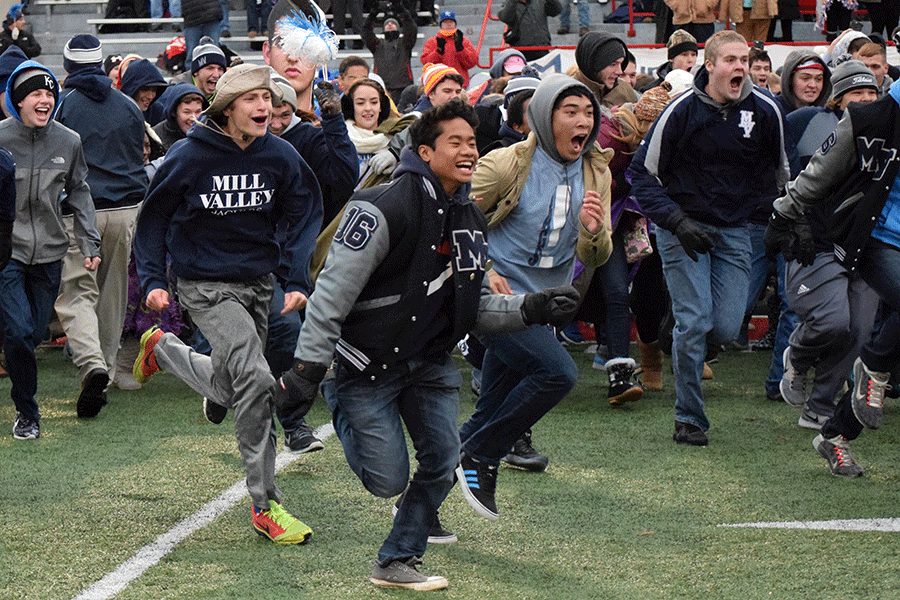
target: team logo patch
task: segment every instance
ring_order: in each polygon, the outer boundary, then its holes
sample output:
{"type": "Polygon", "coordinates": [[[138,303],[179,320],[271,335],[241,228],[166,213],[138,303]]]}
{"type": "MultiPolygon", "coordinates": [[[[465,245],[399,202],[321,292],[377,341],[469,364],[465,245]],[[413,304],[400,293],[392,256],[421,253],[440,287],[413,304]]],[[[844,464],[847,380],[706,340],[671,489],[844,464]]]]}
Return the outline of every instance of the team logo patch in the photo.
{"type": "Polygon", "coordinates": [[[753,111],[745,110],[740,110],[740,117],[739,128],[744,129],[744,138],[750,138],[752,130],[753,130],[756,124],[753,119],[753,111]]]}
{"type": "Polygon", "coordinates": [[[889,164],[896,159],[897,151],[895,148],[885,148],[885,140],[881,138],[867,138],[863,136],[857,136],[857,151],[860,158],[860,168],[862,171],[874,173],[872,180],[877,181],[881,180],[889,164]]]}

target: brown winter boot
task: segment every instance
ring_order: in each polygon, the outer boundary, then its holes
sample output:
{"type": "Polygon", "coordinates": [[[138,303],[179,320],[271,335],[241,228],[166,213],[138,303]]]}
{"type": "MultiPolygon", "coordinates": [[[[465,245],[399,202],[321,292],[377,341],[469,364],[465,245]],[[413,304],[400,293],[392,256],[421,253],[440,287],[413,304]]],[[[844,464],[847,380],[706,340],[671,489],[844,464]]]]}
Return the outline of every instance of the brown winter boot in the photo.
{"type": "Polygon", "coordinates": [[[663,391],[661,373],[662,375],[663,354],[659,347],[658,342],[647,344],[639,340],[637,342],[641,357],[642,381],[645,390],[650,391],[663,391]]]}

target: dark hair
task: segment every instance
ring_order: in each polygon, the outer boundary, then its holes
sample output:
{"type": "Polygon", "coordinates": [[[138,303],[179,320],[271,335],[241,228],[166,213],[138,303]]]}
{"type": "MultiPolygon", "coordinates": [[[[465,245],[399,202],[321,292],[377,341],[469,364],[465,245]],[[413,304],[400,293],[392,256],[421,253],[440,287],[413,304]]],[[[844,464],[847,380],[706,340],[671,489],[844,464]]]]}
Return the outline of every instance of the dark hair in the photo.
{"type": "Polygon", "coordinates": [[[566,98],[576,96],[587,98],[589,100],[593,100],[593,95],[587,88],[581,85],[573,85],[565,89],[556,97],[551,112],[556,110],[566,98]]]}
{"type": "Polygon", "coordinates": [[[625,57],[621,66],[622,70],[624,71],[627,65],[632,63],[636,64],[636,57],[628,50],[626,50],[625,57]]]}
{"type": "Polygon", "coordinates": [[[355,115],[354,108],[354,95],[357,89],[361,86],[367,86],[375,89],[379,96],[380,102],[380,109],[377,122],[380,124],[390,116],[391,108],[390,102],[382,86],[378,82],[365,78],[356,81],[352,84],[347,92],[341,99],[342,112],[345,120],[354,120],[355,115]]]}
{"type": "Polygon", "coordinates": [[[355,55],[351,55],[342,60],[339,66],[339,75],[343,77],[350,68],[356,66],[361,66],[366,68],[367,72],[371,70],[367,61],[363,58],[355,55]]]}
{"type": "Polygon", "coordinates": [[[766,51],[755,48],[753,48],[749,51],[748,64],[748,68],[753,66],[754,63],[759,61],[764,62],[768,62],[772,67],[772,62],[770,57],[766,51]]]}
{"type": "Polygon", "coordinates": [[[535,90],[524,90],[515,94],[510,101],[507,110],[507,124],[511,127],[524,125],[525,115],[525,110],[524,106],[525,102],[533,96],[535,90]]]}
{"type": "Polygon", "coordinates": [[[421,117],[410,126],[411,145],[414,150],[424,144],[434,149],[436,139],[444,132],[441,123],[459,118],[463,119],[472,126],[473,130],[477,129],[479,123],[477,115],[473,107],[459,99],[455,99],[437,107],[433,107],[424,112],[421,117]]]}
{"type": "Polygon", "coordinates": [[[861,37],[853,40],[849,44],[846,51],[848,54],[852,54],[860,49],[868,43],[871,43],[868,37],[861,37]]]}

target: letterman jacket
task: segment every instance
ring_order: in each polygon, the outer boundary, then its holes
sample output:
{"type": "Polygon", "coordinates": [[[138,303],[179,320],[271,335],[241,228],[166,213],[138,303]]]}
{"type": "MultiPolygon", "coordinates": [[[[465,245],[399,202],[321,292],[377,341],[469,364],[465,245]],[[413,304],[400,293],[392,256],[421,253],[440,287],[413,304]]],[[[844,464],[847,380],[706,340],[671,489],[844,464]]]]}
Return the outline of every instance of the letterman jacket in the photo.
{"type": "Polygon", "coordinates": [[[347,207],[306,310],[306,316],[297,344],[297,358],[306,362],[330,365],[335,350],[340,360],[354,370],[372,375],[414,357],[443,357],[469,330],[492,331],[525,329],[521,313],[523,296],[492,295],[483,272],[487,256],[485,217],[468,197],[469,185],[461,186],[453,197],[448,197],[428,165],[409,149],[404,150],[393,182],[357,192],[347,207]]]}
{"type": "MultiPolygon", "coordinates": [[[[794,221],[809,207],[818,203],[832,204],[837,207],[829,220],[829,233],[834,242],[835,256],[848,272],[854,273],[859,265],[859,260],[886,204],[890,190],[900,173],[900,105],[895,97],[900,97],[900,83],[893,83],[888,95],[870,104],[850,104],[836,128],[810,160],[808,166],[788,185],[786,195],[773,203],[776,210],[794,221]]],[[[900,229],[895,216],[885,224],[900,233],[900,229]]]]}

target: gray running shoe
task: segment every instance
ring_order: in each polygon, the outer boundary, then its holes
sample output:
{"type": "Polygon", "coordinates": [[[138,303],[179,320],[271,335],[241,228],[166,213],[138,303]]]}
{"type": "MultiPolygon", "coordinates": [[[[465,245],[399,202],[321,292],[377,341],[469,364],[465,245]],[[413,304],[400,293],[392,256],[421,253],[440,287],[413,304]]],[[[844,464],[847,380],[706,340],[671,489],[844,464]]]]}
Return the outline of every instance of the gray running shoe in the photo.
{"type": "Polygon", "coordinates": [[[823,435],[819,434],[813,441],[813,446],[820,455],[828,461],[830,469],[833,475],[850,478],[860,477],[864,474],[864,470],[855,462],[850,451],[848,440],[844,437],[840,435],[830,439],[825,439],[823,435]]]}
{"type": "Polygon", "coordinates": [[[890,374],[870,371],[865,365],[860,358],[856,358],[853,368],[853,386],[851,400],[852,411],[861,424],[870,429],[878,429],[883,421],[883,402],[890,374]]]}
{"type": "Polygon", "coordinates": [[[399,560],[395,560],[383,567],[376,562],[369,580],[376,586],[409,589],[419,591],[429,591],[447,588],[449,582],[442,576],[428,576],[418,572],[417,567],[422,562],[416,556],[404,562],[399,560]]]}
{"type": "Polygon", "coordinates": [[[807,405],[805,405],[798,420],[798,426],[819,431],[829,419],[832,415],[818,413],[813,410],[807,405]]]}
{"type": "Polygon", "coordinates": [[[809,380],[807,376],[807,372],[800,373],[794,366],[791,360],[791,349],[789,345],[784,351],[783,357],[784,371],[779,387],[782,397],[786,403],[797,408],[803,407],[809,397],[809,380]]]}

